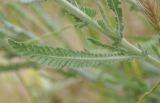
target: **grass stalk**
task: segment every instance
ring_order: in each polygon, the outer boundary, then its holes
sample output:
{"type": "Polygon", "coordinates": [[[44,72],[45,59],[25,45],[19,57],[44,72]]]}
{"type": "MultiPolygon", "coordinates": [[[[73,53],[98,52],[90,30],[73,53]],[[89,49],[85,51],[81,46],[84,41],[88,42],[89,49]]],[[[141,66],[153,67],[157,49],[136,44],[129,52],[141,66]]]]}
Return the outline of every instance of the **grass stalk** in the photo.
{"type": "Polygon", "coordinates": [[[160,81],[158,81],[150,90],[146,92],[140,97],[136,103],[143,103],[144,99],[153,93],[160,85],[160,81]]]}

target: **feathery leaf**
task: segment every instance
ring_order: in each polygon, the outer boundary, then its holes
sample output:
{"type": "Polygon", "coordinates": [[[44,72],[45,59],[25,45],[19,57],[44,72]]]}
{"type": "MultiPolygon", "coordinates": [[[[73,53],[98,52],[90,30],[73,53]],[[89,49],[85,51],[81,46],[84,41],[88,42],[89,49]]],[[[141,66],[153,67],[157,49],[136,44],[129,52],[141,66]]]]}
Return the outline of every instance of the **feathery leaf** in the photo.
{"type": "Polygon", "coordinates": [[[107,0],[108,2],[108,4],[111,10],[114,12],[116,21],[117,23],[116,31],[121,35],[119,36],[122,36],[121,31],[122,33],[123,27],[122,13],[121,2],[120,0],[107,0]]]}
{"type": "Polygon", "coordinates": [[[144,49],[142,51],[144,50],[149,51],[151,51],[153,46],[159,45],[160,43],[160,36],[159,35],[154,37],[153,37],[149,40],[145,42],[139,43],[138,45],[140,49],[144,49]]]}
{"type": "Polygon", "coordinates": [[[91,38],[87,39],[92,43],[98,46],[109,49],[113,51],[118,51],[124,53],[122,52],[127,52],[127,50],[121,47],[116,47],[118,46],[104,44],[101,42],[95,39],[91,38]]]}
{"type": "Polygon", "coordinates": [[[9,40],[9,44],[15,49],[17,53],[32,58],[32,60],[39,62],[41,64],[45,64],[52,67],[59,68],[67,67],[72,68],[87,67],[91,67],[100,65],[105,64],[112,63],[129,60],[130,59],[135,58],[135,56],[123,55],[120,53],[106,53],[102,54],[98,53],[92,53],[85,51],[74,51],[67,49],[58,48],[54,48],[43,46],[43,47],[41,46],[29,44],[21,43],[16,42],[12,40],[9,40]]]}
{"type": "MultiPolygon", "coordinates": [[[[84,13],[90,17],[93,18],[96,16],[96,12],[93,8],[86,6],[81,5],[79,0],[68,0],[70,3],[78,8],[84,13]]],[[[87,23],[83,21],[79,18],[73,15],[68,12],[66,13],[70,15],[74,18],[75,22],[76,20],[76,25],[75,26],[79,28],[81,28],[88,25],[87,24],[87,23]]]]}

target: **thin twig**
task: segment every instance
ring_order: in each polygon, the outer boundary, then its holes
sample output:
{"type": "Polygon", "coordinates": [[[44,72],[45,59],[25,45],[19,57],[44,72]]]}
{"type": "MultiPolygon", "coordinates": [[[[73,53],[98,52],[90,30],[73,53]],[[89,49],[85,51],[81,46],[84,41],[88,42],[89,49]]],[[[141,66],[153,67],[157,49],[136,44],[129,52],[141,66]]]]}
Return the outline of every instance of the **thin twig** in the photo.
{"type": "Polygon", "coordinates": [[[136,103],[143,103],[144,99],[146,98],[154,92],[160,85],[160,81],[158,81],[150,90],[146,92],[140,97],[136,103]]]}
{"type": "Polygon", "coordinates": [[[31,43],[41,41],[42,38],[45,39],[49,37],[53,34],[56,34],[54,35],[58,34],[62,33],[62,32],[71,28],[73,28],[73,25],[69,25],[65,26],[59,30],[52,32],[47,33],[42,36],[39,37],[41,38],[34,39],[30,39],[25,41],[25,43],[31,43]]]}

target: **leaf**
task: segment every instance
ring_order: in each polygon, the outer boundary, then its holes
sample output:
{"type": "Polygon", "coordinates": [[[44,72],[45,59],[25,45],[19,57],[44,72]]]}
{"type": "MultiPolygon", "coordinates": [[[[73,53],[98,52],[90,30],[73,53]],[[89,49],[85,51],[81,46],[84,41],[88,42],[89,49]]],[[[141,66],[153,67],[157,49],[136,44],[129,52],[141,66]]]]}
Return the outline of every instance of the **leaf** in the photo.
{"type": "Polygon", "coordinates": [[[89,7],[81,6],[80,9],[82,11],[89,16],[93,18],[94,17],[96,16],[96,11],[93,9],[89,7]]]}
{"type": "MultiPolygon", "coordinates": [[[[87,15],[93,18],[94,17],[96,16],[96,10],[93,9],[93,8],[86,6],[81,5],[80,1],[78,0],[68,0],[69,2],[78,8],[87,15]]],[[[77,17],[76,16],[76,18],[77,18],[77,17]]]]}
{"type": "Polygon", "coordinates": [[[99,41],[92,38],[87,39],[92,43],[98,46],[110,49],[113,50],[111,49],[115,49],[115,48],[109,45],[104,44],[99,41]]]}
{"type": "Polygon", "coordinates": [[[110,45],[104,44],[97,40],[92,38],[87,39],[94,44],[101,47],[109,49],[114,51],[118,51],[124,53],[122,52],[127,52],[127,50],[123,48],[112,45],[110,45]]]}
{"type": "Polygon", "coordinates": [[[76,6],[79,6],[80,4],[80,0],[66,0],[76,6]]]}
{"type": "Polygon", "coordinates": [[[151,47],[158,45],[159,45],[160,41],[160,36],[159,35],[154,37],[153,37],[149,40],[148,41],[137,44],[139,48],[143,51],[144,51],[148,52],[153,50],[153,48],[151,47]]]}
{"type": "MultiPolygon", "coordinates": [[[[68,0],[70,3],[78,8],[84,13],[90,17],[93,18],[96,16],[96,10],[93,9],[93,8],[86,6],[81,5],[79,0],[68,0]]],[[[81,20],[81,18],[79,18],[73,15],[67,11],[64,11],[71,16],[72,16],[76,23],[75,27],[81,28],[88,25],[87,23],[81,20]]]]}
{"type": "MultiPolygon", "coordinates": [[[[89,7],[82,6],[81,5],[80,10],[89,16],[89,17],[94,18],[96,15],[96,11],[93,9],[89,7]]],[[[87,23],[76,17],[72,15],[76,22],[77,22],[75,26],[79,28],[81,28],[88,25],[87,23]]]]}
{"type": "Polygon", "coordinates": [[[154,46],[152,46],[152,49],[154,53],[155,53],[158,58],[160,58],[160,51],[158,47],[154,46]]]}
{"type": "Polygon", "coordinates": [[[34,69],[39,69],[36,67],[38,67],[36,63],[32,62],[23,62],[21,63],[17,63],[6,65],[0,65],[0,72],[8,72],[22,69],[26,68],[27,69],[31,67],[34,67],[34,69]]]}
{"type": "Polygon", "coordinates": [[[97,20],[98,24],[104,29],[106,29],[106,26],[104,20],[97,20]]]}
{"type": "Polygon", "coordinates": [[[108,2],[108,4],[111,10],[114,12],[116,21],[117,23],[116,30],[122,37],[121,33],[123,29],[123,24],[122,15],[122,11],[121,4],[120,0],[107,0],[108,2]]]}
{"type": "Polygon", "coordinates": [[[74,51],[67,49],[58,48],[54,48],[43,46],[33,45],[31,44],[19,43],[12,40],[9,40],[9,44],[15,49],[18,54],[29,57],[33,60],[41,64],[43,64],[47,65],[51,67],[60,68],[67,67],[72,68],[87,67],[91,67],[105,64],[112,63],[129,60],[130,59],[135,58],[135,56],[126,55],[122,55],[121,53],[102,53],[104,54],[96,53],[92,53],[85,51],[74,51]]]}

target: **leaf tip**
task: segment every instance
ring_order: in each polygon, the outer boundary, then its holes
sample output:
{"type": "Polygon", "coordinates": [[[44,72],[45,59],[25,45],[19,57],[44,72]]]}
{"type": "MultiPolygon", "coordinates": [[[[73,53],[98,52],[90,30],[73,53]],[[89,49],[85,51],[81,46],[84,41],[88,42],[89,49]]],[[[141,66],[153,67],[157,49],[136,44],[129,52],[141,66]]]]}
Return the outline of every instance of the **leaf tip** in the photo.
{"type": "Polygon", "coordinates": [[[17,43],[16,41],[12,39],[8,39],[8,44],[13,48],[15,48],[16,47],[17,43]]]}

